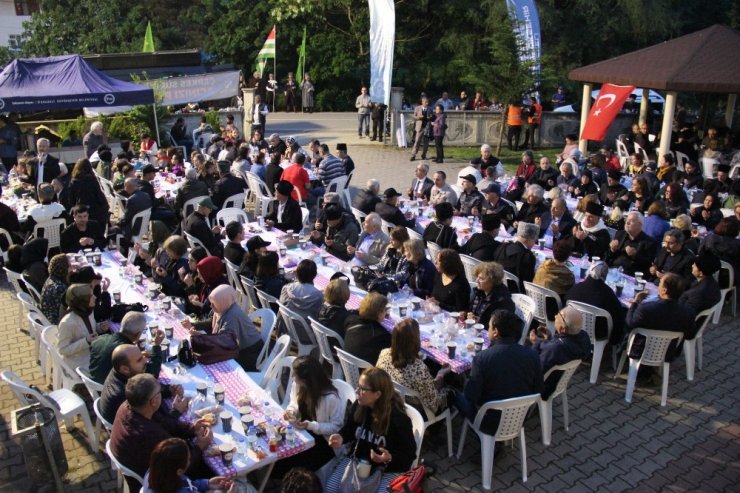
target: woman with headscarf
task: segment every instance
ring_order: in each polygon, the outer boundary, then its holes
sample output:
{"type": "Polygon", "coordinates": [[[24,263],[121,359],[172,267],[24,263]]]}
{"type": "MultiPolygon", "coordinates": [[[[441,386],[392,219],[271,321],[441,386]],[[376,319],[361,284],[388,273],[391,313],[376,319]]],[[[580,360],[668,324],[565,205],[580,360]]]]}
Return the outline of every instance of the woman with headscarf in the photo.
{"type": "MultiPolygon", "coordinates": [[[[619,344],[622,340],[624,333],[623,329],[626,312],[611,287],[606,284],[606,280],[608,273],[608,265],[601,261],[590,265],[586,279],[572,287],[565,296],[565,301],[576,301],[602,308],[611,314],[613,326],[609,344],[619,344]]],[[[607,335],[607,329],[606,320],[597,316],[595,328],[595,338],[602,341],[607,335]]]]}
{"type": "Polygon", "coordinates": [[[41,291],[48,276],[48,267],[45,261],[47,255],[48,245],[48,239],[42,238],[36,238],[24,244],[22,248],[21,261],[23,268],[22,274],[25,281],[32,285],[37,291],[41,291]]]}
{"type": "Polygon", "coordinates": [[[191,307],[203,318],[210,318],[211,312],[211,308],[209,298],[210,293],[218,286],[228,282],[224,272],[224,267],[223,263],[219,257],[209,256],[198,262],[196,269],[199,277],[203,284],[202,288],[198,294],[191,294],[188,299],[191,307]]]}
{"type": "Polygon", "coordinates": [[[81,367],[85,369],[89,367],[90,346],[92,342],[98,335],[93,312],[96,300],[92,287],[88,284],[73,284],[66,290],[65,299],[68,308],[67,312],[60,322],[58,328],[58,350],[62,359],[71,368],[81,367]]]}
{"type": "Polygon", "coordinates": [[[61,317],[64,306],[64,297],[68,286],[69,264],[68,257],[64,254],[58,254],[53,257],[49,263],[48,272],[49,276],[43,286],[41,293],[40,307],[41,311],[47,319],[51,325],[58,325],[61,317]]]}
{"type": "MultiPolygon", "coordinates": [[[[226,332],[230,332],[235,335],[239,348],[239,353],[236,359],[245,371],[256,371],[256,364],[257,358],[263,346],[262,338],[252,322],[237,303],[237,293],[229,284],[216,286],[208,296],[213,315],[210,326],[211,335],[226,332]]],[[[194,326],[188,322],[184,322],[184,327],[195,331],[194,326]]]]}
{"type": "Polygon", "coordinates": [[[112,298],[108,290],[110,284],[110,280],[95,272],[91,266],[85,266],[75,272],[71,272],[69,276],[69,284],[89,284],[93,290],[93,293],[96,299],[96,303],[94,307],[94,317],[98,324],[99,333],[103,333],[109,330],[108,325],[101,322],[110,320],[112,313],[112,298]]]}

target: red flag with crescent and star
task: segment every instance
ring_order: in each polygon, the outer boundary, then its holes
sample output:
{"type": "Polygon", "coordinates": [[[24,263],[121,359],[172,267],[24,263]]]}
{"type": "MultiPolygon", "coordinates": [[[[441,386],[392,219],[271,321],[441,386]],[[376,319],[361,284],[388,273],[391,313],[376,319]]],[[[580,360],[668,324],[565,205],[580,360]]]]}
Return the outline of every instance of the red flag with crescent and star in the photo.
{"type": "Polygon", "coordinates": [[[620,86],[609,84],[604,84],[601,89],[597,98],[592,107],[581,135],[581,139],[598,141],[602,141],[606,137],[609,127],[621,109],[625,101],[635,88],[635,86],[620,86]]]}

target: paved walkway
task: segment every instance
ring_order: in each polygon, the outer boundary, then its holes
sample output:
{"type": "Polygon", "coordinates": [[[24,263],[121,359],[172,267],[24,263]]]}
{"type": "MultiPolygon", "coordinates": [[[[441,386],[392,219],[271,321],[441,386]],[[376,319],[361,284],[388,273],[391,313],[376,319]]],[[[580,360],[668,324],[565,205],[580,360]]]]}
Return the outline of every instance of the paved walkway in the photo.
{"type": "MultiPolygon", "coordinates": [[[[588,367],[582,366],[572,380],[569,390],[570,430],[564,431],[561,404],[555,402],[552,445],[545,448],[541,443],[539,420],[537,413],[525,423],[528,461],[528,482],[522,483],[518,443],[497,458],[494,466],[493,489],[509,491],[675,491],[737,491],[740,480],[740,352],[738,345],[739,321],[725,314],[718,326],[710,325],[705,333],[704,366],[691,383],[686,381],[684,359],[678,359],[671,368],[668,405],[661,408],[658,388],[637,388],[631,405],[624,401],[625,378],[612,380],[613,373],[605,362],[597,385],[588,384],[588,367]]],[[[383,188],[391,185],[404,190],[411,181],[413,166],[408,160],[409,153],[379,145],[360,145],[356,137],[352,141],[354,114],[314,114],[310,122],[297,125],[277,114],[268,121],[268,130],[279,130],[283,135],[298,134],[300,129],[311,128],[311,136],[330,143],[346,141],[357,166],[357,184],[371,177],[379,178],[383,188]]],[[[435,435],[426,434],[422,456],[438,465],[437,475],[430,481],[430,492],[481,492],[480,446],[476,436],[469,432],[462,459],[447,458],[444,428],[435,435]]],[[[17,330],[19,306],[3,273],[0,277],[0,329],[3,339],[0,349],[0,369],[11,369],[28,382],[43,387],[43,381],[34,357],[31,339],[17,330]]],[[[111,492],[116,490],[115,478],[105,457],[90,452],[83,433],[61,431],[69,464],[65,492],[111,492]]],[[[20,407],[6,385],[0,383],[0,493],[30,491],[21,450],[9,437],[10,410],[20,407]]],[[[461,422],[459,417],[453,424],[453,438],[456,451],[461,422]]],[[[443,169],[450,172],[465,166],[461,163],[444,163],[443,169]]],[[[269,491],[280,491],[277,483],[271,482],[269,491]]]]}

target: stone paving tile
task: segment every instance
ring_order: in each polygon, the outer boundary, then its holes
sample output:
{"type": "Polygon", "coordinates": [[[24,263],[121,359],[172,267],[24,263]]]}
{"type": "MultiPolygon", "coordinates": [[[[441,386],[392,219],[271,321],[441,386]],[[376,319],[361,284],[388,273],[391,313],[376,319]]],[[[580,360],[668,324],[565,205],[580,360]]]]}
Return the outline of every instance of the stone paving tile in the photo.
{"type": "MultiPolygon", "coordinates": [[[[740,481],[740,425],[738,421],[740,386],[740,353],[736,335],[740,322],[725,315],[718,326],[710,325],[705,334],[705,358],[703,371],[697,371],[694,382],[686,382],[684,359],[679,357],[671,367],[668,405],[661,409],[659,388],[637,388],[631,405],[624,402],[625,374],[614,380],[610,362],[604,365],[596,385],[588,384],[588,365],[576,372],[569,389],[570,432],[564,430],[561,404],[555,402],[552,446],[542,446],[538,414],[525,423],[528,460],[528,481],[522,484],[519,447],[508,448],[494,465],[492,486],[494,490],[517,491],[683,491],[731,491],[740,481]]],[[[429,492],[481,492],[480,446],[477,436],[469,431],[461,460],[446,457],[446,439],[425,440],[422,456],[438,466],[437,474],[429,482],[429,492]]],[[[43,388],[44,382],[35,359],[31,338],[17,330],[19,305],[2,275],[0,279],[0,332],[4,341],[0,345],[0,369],[11,369],[27,381],[43,388]]],[[[83,431],[61,432],[70,469],[65,479],[65,492],[115,492],[116,479],[106,458],[90,452],[83,431]]],[[[408,161],[408,151],[381,146],[361,145],[347,136],[351,154],[357,166],[354,184],[363,184],[369,177],[378,178],[383,188],[391,186],[404,190],[411,181],[414,165],[408,161]]],[[[20,406],[6,385],[0,385],[0,493],[30,491],[20,449],[9,436],[9,413],[20,406]]],[[[343,139],[347,132],[332,131],[316,137],[333,143],[343,139]]],[[[442,169],[454,176],[464,163],[447,162],[431,169],[442,169]]],[[[453,447],[456,452],[462,423],[459,417],[453,421],[453,447]]],[[[279,483],[273,480],[268,486],[268,491],[279,491],[279,483]]]]}

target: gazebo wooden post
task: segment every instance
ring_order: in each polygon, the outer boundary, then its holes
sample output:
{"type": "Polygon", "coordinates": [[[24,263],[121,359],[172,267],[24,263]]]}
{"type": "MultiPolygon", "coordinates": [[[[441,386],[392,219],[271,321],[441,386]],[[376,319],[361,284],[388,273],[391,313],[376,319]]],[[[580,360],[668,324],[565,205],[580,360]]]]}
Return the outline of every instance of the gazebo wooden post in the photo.
{"type": "Polygon", "coordinates": [[[642,97],[640,106],[639,119],[639,124],[641,125],[647,121],[647,114],[649,110],[649,94],[650,88],[642,88],[642,97]]]}
{"type": "Polygon", "coordinates": [[[728,128],[732,128],[733,119],[735,110],[737,95],[733,93],[728,95],[728,97],[725,114],[725,123],[728,128]]]}
{"type": "Polygon", "coordinates": [[[658,160],[663,155],[668,154],[670,148],[672,128],[677,99],[677,92],[667,92],[665,100],[665,104],[661,134],[660,145],[657,157],[658,160]]]}
{"type": "Polygon", "coordinates": [[[588,140],[582,139],[581,137],[591,108],[591,103],[592,83],[584,83],[583,89],[580,124],[579,139],[579,149],[583,155],[586,153],[588,140]]]}

